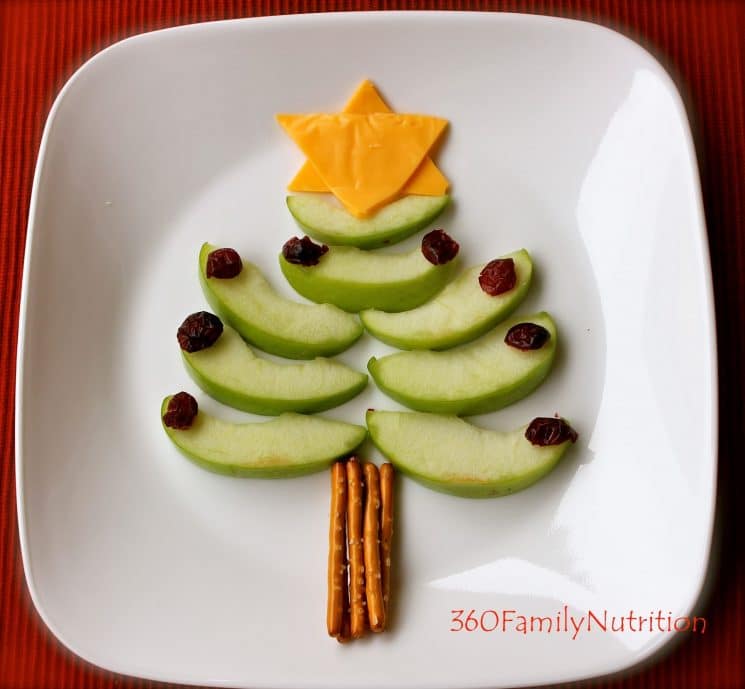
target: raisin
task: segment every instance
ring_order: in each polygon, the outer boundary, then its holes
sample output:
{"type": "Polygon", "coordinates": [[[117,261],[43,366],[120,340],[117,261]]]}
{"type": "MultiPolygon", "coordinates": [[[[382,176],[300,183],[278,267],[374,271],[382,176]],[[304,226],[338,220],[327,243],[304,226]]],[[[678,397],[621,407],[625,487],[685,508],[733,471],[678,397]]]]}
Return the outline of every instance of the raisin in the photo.
{"type": "Polygon", "coordinates": [[[284,244],[282,250],[283,257],[290,263],[306,266],[312,266],[318,264],[321,258],[328,250],[328,246],[324,244],[320,245],[314,243],[307,235],[300,239],[294,236],[284,244]]]}
{"type": "Polygon", "coordinates": [[[166,412],[162,418],[165,425],[171,428],[183,430],[190,428],[198,412],[198,405],[196,400],[190,394],[182,391],[172,396],[168,404],[166,412]]]}
{"type": "Polygon", "coordinates": [[[208,312],[202,311],[188,316],[177,330],[177,338],[181,349],[187,352],[195,352],[212,346],[223,332],[223,324],[218,317],[208,312]]]}
{"type": "Polygon", "coordinates": [[[541,326],[533,323],[526,322],[514,325],[508,331],[504,340],[506,344],[521,350],[536,350],[541,348],[550,338],[550,334],[548,330],[541,326]]]}
{"type": "Polygon", "coordinates": [[[576,442],[578,435],[565,420],[560,418],[539,417],[532,420],[525,432],[525,436],[532,445],[543,446],[559,445],[570,439],[572,443],[576,442]]]}
{"type": "Polygon", "coordinates": [[[496,296],[506,292],[514,288],[517,281],[514,262],[510,257],[505,259],[496,259],[491,261],[484,267],[479,276],[479,283],[483,291],[490,296],[496,296]]]}
{"type": "Polygon", "coordinates": [[[457,256],[459,249],[459,244],[441,229],[437,229],[428,233],[422,238],[421,249],[424,256],[429,262],[435,265],[441,265],[449,262],[457,256]]]}
{"type": "Polygon", "coordinates": [[[242,271],[242,262],[239,253],[231,248],[221,248],[213,251],[207,256],[206,271],[206,276],[209,278],[228,279],[236,277],[242,271]]]}

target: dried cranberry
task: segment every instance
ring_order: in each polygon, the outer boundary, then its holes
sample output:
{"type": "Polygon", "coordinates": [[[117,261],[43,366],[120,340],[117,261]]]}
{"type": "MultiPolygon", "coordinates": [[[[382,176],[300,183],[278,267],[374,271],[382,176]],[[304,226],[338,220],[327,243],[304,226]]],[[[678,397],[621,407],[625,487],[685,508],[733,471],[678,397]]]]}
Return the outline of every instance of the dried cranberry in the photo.
{"type": "Polygon", "coordinates": [[[561,444],[570,439],[572,443],[576,442],[578,435],[565,420],[560,418],[539,417],[532,420],[525,432],[525,436],[531,444],[539,446],[548,446],[561,444]]]}
{"type": "Polygon", "coordinates": [[[490,296],[496,296],[513,289],[516,284],[517,280],[515,269],[514,260],[510,258],[504,259],[496,259],[491,261],[484,267],[479,276],[479,283],[483,291],[490,296]]]}
{"type": "Polygon", "coordinates": [[[206,276],[209,278],[228,279],[236,277],[242,271],[242,262],[239,253],[231,248],[221,248],[213,251],[207,256],[206,271],[206,276]]]}
{"type": "Polygon", "coordinates": [[[424,256],[429,262],[435,265],[441,265],[449,262],[457,256],[459,249],[459,244],[441,229],[437,229],[428,233],[422,238],[421,249],[424,256]]]}
{"type": "Polygon", "coordinates": [[[166,412],[162,418],[165,425],[171,428],[184,430],[190,428],[198,412],[198,405],[196,400],[189,394],[182,391],[172,396],[168,404],[166,412]]]}
{"type": "Polygon", "coordinates": [[[541,348],[550,338],[550,334],[548,330],[541,326],[530,322],[515,324],[508,331],[504,340],[506,344],[521,350],[536,350],[541,348]]]}
{"type": "Polygon", "coordinates": [[[177,338],[181,349],[188,352],[196,352],[213,345],[223,332],[223,324],[217,316],[208,312],[202,311],[188,316],[177,330],[177,338]]]}
{"type": "Polygon", "coordinates": [[[328,250],[328,246],[324,244],[320,245],[314,243],[307,235],[301,239],[294,237],[289,240],[283,245],[282,252],[283,256],[289,263],[298,264],[305,266],[310,266],[318,264],[321,258],[328,250]]]}

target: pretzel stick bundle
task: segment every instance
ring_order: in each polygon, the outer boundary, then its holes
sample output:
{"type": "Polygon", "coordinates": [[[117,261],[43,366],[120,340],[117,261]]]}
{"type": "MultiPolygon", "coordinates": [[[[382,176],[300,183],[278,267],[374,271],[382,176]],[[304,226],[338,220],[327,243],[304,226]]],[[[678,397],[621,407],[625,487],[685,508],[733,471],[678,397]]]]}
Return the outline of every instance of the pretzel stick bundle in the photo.
{"type": "Polygon", "coordinates": [[[364,521],[364,556],[367,606],[370,629],[374,632],[382,632],[385,626],[385,609],[383,600],[379,532],[380,492],[380,480],[377,465],[367,462],[364,466],[364,475],[367,488],[364,521]]]}
{"type": "Polygon", "coordinates": [[[347,488],[347,535],[349,559],[350,633],[352,640],[363,636],[367,627],[366,592],[365,560],[363,550],[363,488],[362,469],[356,458],[352,457],[347,462],[346,466],[347,488]]]}
{"type": "Polygon", "coordinates": [[[393,531],[394,497],[394,469],[390,463],[383,464],[379,471],[375,464],[368,462],[361,464],[355,456],[346,461],[335,463],[331,470],[331,502],[329,536],[327,625],[329,635],[344,643],[363,636],[368,628],[374,632],[382,632],[388,623],[391,591],[391,548],[393,531]]]}
{"type": "Polygon", "coordinates": [[[335,463],[331,470],[331,495],[329,541],[328,568],[327,631],[330,636],[338,638],[342,632],[344,612],[348,606],[347,593],[347,564],[346,541],[347,485],[345,465],[341,463],[335,463]]]}
{"type": "Polygon", "coordinates": [[[381,544],[380,548],[382,572],[382,594],[385,613],[384,625],[388,624],[390,617],[391,565],[391,556],[393,529],[394,472],[393,465],[385,462],[380,468],[381,518],[381,544]]]}

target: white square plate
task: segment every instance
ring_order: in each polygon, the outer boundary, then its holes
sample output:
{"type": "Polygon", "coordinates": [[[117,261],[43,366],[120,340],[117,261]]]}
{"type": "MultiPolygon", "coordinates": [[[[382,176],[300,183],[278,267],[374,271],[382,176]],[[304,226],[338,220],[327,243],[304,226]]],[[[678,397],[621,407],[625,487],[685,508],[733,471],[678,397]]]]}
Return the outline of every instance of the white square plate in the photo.
{"type": "MultiPolygon", "coordinates": [[[[618,670],[647,657],[673,635],[656,631],[519,633],[511,622],[504,631],[451,632],[453,609],[555,617],[557,612],[686,615],[697,599],[707,565],[714,500],[716,410],[715,341],[709,267],[695,157],[684,109],[671,79],[648,53],[614,32],[583,22],[513,14],[384,13],[301,16],[205,24],[146,34],[117,44],[88,62],[64,88],[49,117],[38,162],[29,227],[18,360],[17,463],[20,532],[27,581],[40,615],[63,643],[86,660],[119,672],[175,682],[256,687],[483,687],[562,681],[618,670]],[[285,187],[302,157],[275,123],[273,113],[338,110],[361,78],[374,79],[395,110],[446,116],[452,127],[437,162],[453,182],[454,208],[439,222],[461,242],[465,263],[476,263],[523,246],[535,256],[539,280],[522,310],[548,309],[558,321],[563,345],[557,369],[535,394],[508,409],[474,421],[505,430],[558,410],[575,424],[581,440],[551,475],[529,490],[501,499],[474,502],[433,493],[409,481],[400,481],[395,624],[389,634],[341,647],[324,633],[328,475],[266,482],[214,476],[185,461],[166,440],[157,412],[163,395],[193,387],[181,365],[174,331],[186,314],[205,307],[196,276],[197,249],[204,240],[235,247],[255,261],[288,296],[275,258],[282,243],[298,231],[284,205],[285,187]]],[[[371,385],[359,398],[327,415],[360,423],[365,407],[398,408],[371,385]]],[[[362,369],[368,357],[388,349],[368,337],[339,358],[362,369]]],[[[200,405],[231,418],[245,417],[199,396],[200,405]]]]}

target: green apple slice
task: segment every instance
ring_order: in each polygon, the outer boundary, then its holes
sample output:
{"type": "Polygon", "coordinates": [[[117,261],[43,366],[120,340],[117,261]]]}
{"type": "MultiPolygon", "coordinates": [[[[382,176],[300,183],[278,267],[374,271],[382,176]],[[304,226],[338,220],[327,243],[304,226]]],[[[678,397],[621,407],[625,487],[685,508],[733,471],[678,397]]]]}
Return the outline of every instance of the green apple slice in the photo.
{"type": "Polygon", "coordinates": [[[525,436],[526,426],[511,432],[499,432],[482,429],[454,416],[407,412],[367,411],[367,424],[371,439],[379,450],[400,470],[426,486],[438,491],[463,497],[480,498],[494,497],[512,493],[527,487],[546,475],[556,465],[572,443],[570,438],[558,445],[534,446],[525,436]]]}
{"type": "MultiPolygon", "coordinates": [[[[202,467],[226,475],[260,478],[283,478],[297,476],[322,470],[336,460],[349,454],[365,440],[366,428],[342,422],[292,413],[286,413],[268,422],[235,424],[226,422],[199,411],[190,428],[183,430],[173,429],[163,424],[164,429],[171,440],[183,454],[202,467]]],[[[161,417],[165,413],[170,397],[166,397],[161,408],[161,417]]]]}
{"type": "Polygon", "coordinates": [[[471,267],[466,270],[431,300],[412,310],[399,313],[389,313],[377,310],[368,310],[361,312],[360,317],[365,328],[378,339],[400,349],[418,349],[443,350],[472,340],[488,331],[497,323],[508,316],[523,300],[531,284],[533,267],[530,255],[523,249],[500,258],[511,258],[514,262],[517,281],[513,289],[496,296],[491,296],[484,292],[479,283],[479,276],[486,264],[471,267]]]}
{"type": "Polygon", "coordinates": [[[425,302],[441,290],[450,279],[457,265],[458,256],[444,264],[434,265],[425,258],[419,246],[407,253],[389,253],[369,252],[353,247],[333,246],[321,258],[317,265],[305,266],[288,262],[280,252],[279,258],[281,269],[290,284],[298,293],[314,302],[333,304],[346,311],[355,313],[370,308],[396,312],[409,310],[425,302]]]}
{"type": "Polygon", "coordinates": [[[347,349],[361,336],[363,329],[355,317],[330,304],[302,304],[282,297],[274,290],[255,265],[245,260],[240,274],[231,279],[208,278],[206,274],[207,257],[218,247],[204,243],[199,254],[199,274],[205,297],[217,315],[240,333],[243,338],[264,351],[287,358],[296,359],[312,359],[319,356],[331,356],[347,349]]]}
{"type": "Polygon", "coordinates": [[[335,361],[321,358],[294,364],[281,364],[256,356],[235,330],[226,325],[219,339],[210,347],[191,353],[181,350],[187,370],[197,384],[213,398],[237,409],[263,415],[277,415],[288,411],[310,413],[333,408],[356,396],[367,385],[367,376],[335,361]]]}
{"type": "Polygon", "coordinates": [[[474,342],[444,352],[422,351],[401,352],[369,361],[368,368],[373,378],[382,391],[395,400],[410,408],[422,411],[462,415],[470,415],[490,412],[513,403],[529,394],[543,381],[551,369],[556,349],[556,326],[548,314],[543,312],[528,316],[513,317],[474,342]],[[506,333],[512,326],[524,322],[534,323],[548,330],[550,338],[540,349],[526,351],[514,348],[504,342],[506,333]]]}
{"type": "Polygon", "coordinates": [[[315,195],[287,196],[287,206],[296,221],[311,237],[326,243],[336,245],[348,245],[366,249],[377,248],[398,242],[430,224],[436,219],[449,203],[450,199],[449,195],[437,196],[408,195],[385,206],[369,218],[361,219],[354,216],[344,209],[331,203],[321,196],[315,195]]]}

